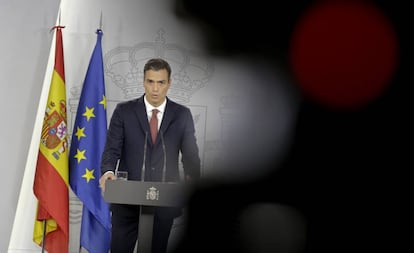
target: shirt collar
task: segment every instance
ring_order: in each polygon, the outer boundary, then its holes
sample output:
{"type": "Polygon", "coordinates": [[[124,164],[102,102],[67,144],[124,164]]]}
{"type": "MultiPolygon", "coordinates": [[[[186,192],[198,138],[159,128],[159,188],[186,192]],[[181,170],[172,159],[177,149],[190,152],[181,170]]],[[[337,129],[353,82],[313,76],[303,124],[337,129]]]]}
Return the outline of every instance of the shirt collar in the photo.
{"type": "Polygon", "coordinates": [[[160,111],[162,115],[163,114],[165,110],[167,98],[164,101],[160,106],[156,107],[152,106],[147,100],[146,95],[144,97],[144,101],[147,113],[149,114],[152,113],[153,108],[154,109],[158,109],[159,113],[160,111]]]}

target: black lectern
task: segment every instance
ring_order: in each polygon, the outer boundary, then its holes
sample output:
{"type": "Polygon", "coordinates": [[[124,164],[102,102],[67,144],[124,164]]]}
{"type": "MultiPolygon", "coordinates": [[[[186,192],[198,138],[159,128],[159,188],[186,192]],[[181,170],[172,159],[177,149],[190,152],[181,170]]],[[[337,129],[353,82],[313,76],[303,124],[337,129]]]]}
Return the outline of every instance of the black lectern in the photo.
{"type": "Polygon", "coordinates": [[[116,180],[107,180],[105,187],[104,200],[109,203],[120,204],[124,204],[141,205],[138,240],[138,252],[141,253],[151,252],[154,215],[154,208],[158,206],[167,207],[184,206],[189,193],[188,185],[184,185],[184,183],[172,182],[157,182],[116,180]]]}

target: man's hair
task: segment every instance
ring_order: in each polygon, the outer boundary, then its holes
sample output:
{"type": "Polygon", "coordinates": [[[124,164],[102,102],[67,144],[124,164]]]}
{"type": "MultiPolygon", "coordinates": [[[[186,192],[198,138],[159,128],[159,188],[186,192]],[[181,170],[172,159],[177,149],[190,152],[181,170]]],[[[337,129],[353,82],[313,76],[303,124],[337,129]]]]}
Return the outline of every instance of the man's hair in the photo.
{"type": "Polygon", "coordinates": [[[146,64],[144,66],[144,77],[146,72],[146,71],[150,70],[157,71],[164,69],[167,71],[168,75],[168,80],[170,80],[171,72],[171,68],[168,62],[163,59],[159,58],[153,58],[149,60],[148,60],[146,64]]]}

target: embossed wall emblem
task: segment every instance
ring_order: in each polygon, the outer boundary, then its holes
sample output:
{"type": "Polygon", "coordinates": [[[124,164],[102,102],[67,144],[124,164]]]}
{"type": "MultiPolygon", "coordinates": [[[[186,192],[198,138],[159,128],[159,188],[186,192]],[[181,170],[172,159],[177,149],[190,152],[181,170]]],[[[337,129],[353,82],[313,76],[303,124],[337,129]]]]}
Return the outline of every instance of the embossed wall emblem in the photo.
{"type": "Polygon", "coordinates": [[[193,94],[203,87],[207,85],[214,72],[213,64],[202,55],[190,51],[179,45],[167,42],[164,36],[164,30],[160,29],[157,34],[156,39],[152,42],[142,42],[130,47],[126,46],[114,48],[105,54],[104,59],[104,70],[107,78],[123,91],[126,100],[135,97],[144,93],[143,82],[143,66],[148,59],[155,57],[163,58],[170,63],[172,70],[172,84],[169,91],[169,97],[180,103],[187,103],[193,94]]]}

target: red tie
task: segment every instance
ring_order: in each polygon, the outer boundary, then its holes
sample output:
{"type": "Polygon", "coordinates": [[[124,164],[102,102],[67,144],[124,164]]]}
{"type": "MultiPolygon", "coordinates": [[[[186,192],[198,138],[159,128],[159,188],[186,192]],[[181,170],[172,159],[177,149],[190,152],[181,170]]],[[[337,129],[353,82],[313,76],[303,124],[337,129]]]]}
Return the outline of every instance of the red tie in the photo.
{"type": "Polygon", "coordinates": [[[150,121],[150,128],[152,140],[152,141],[154,145],[156,140],[158,129],[158,122],[157,113],[160,112],[156,109],[153,109],[152,111],[152,115],[150,121]]]}

